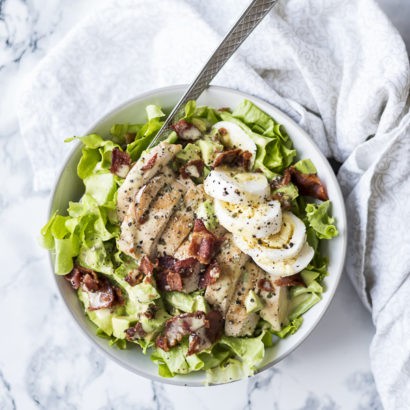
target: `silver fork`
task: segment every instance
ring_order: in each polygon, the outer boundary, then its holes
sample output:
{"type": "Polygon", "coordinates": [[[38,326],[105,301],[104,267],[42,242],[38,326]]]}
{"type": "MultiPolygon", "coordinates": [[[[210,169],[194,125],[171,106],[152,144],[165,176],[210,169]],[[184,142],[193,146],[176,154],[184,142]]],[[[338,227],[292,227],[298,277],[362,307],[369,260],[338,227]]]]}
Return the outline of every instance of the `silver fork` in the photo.
{"type": "Polygon", "coordinates": [[[223,66],[260,22],[277,2],[277,0],[253,0],[225,37],[199,73],[188,89],[178,102],[155,137],[151,142],[148,148],[153,147],[166,138],[169,133],[169,127],[179,115],[185,104],[190,100],[196,100],[208,86],[213,79],[223,66]]]}

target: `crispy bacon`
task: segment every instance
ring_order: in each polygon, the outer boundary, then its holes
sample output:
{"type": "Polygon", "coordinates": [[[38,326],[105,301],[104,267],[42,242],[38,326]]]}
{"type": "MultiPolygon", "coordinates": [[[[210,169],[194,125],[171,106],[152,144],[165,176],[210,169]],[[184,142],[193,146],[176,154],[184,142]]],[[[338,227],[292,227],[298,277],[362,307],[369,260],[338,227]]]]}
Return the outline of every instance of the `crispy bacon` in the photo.
{"type": "Polygon", "coordinates": [[[285,195],[281,192],[279,192],[272,195],[271,194],[271,199],[276,200],[280,202],[283,210],[290,210],[292,207],[292,203],[289,197],[285,195]]]}
{"type": "Polygon", "coordinates": [[[149,319],[154,319],[157,311],[159,310],[159,307],[152,303],[153,304],[150,304],[143,314],[143,315],[149,319]]]}
{"type": "Polygon", "coordinates": [[[157,265],[157,262],[154,264],[145,254],[141,259],[138,269],[134,269],[130,271],[124,279],[127,282],[132,286],[134,286],[142,282],[144,278],[152,276],[155,269],[157,265]]]}
{"type": "Polygon", "coordinates": [[[110,170],[110,172],[117,175],[122,178],[126,177],[130,169],[131,163],[131,158],[127,152],[122,151],[118,148],[114,148],[112,152],[112,160],[110,170]]]}
{"type": "Polygon", "coordinates": [[[98,274],[92,270],[78,265],[76,265],[70,273],[64,276],[71,284],[74,289],[78,290],[81,286],[82,290],[88,293],[89,302],[89,306],[88,308],[90,311],[105,308],[112,308],[123,303],[123,298],[121,289],[111,283],[108,279],[103,276],[98,274]]]}
{"type": "MultiPolygon", "coordinates": [[[[192,277],[198,275],[200,268],[200,264],[196,259],[192,257],[181,260],[178,260],[170,256],[166,255],[159,258],[158,270],[156,274],[157,284],[158,288],[163,291],[182,291],[186,290],[188,283],[192,277]]],[[[193,286],[197,288],[197,283],[193,286]]],[[[190,288],[189,291],[193,291],[190,288]]]]}
{"type": "Polygon", "coordinates": [[[175,346],[186,336],[194,332],[207,324],[205,312],[199,311],[193,313],[186,313],[175,316],[168,320],[167,320],[163,334],[158,337],[156,341],[157,346],[166,351],[175,346]]]}
{"type": "Polygon", "coordinates": [[[213,167],[215,168],[222,165],[234,166],[243,167],[245,170],[249,170],[250,164],[250,160],[253,154],[248,151],[244,151],[240,149],[233,149],[231,150],[224,151],[218,154],[213,163],[213,167]]]}
{"type": "Polygon", "coordinates": [[[76,265],[71,272],[69,274],[65,275],[65,279],[70,282],[70,283],[73,288],[73,289],[78,290],[81,285],[82,278],[83,274],[82,273],[78,268],[76,265]]]}
{"type": "Polygon", "coordinates": [[[194,125],[190,123],[183,119],[182,119],[172,125],[171,126],[171,127],[178,135],[181,139],[193,141],[199,139],[202,135],[199,129],[194,125]]]}
{"type": "Polygon", "coordinates": [[[292,276],[281,277],[275,280],[274,284],[281,287],[286,286],[302,286],[306,287],[305,283],[304,282],[300,273],[296,273],[298,274],[290,275],[292,276]]]}
{"type": "Polygon", "coordinates": [[[194,225],[193,233],[191,241],[189,248],[189,254],[197,259],[200,263],[205,264],[209,264],[220,247],[224,239],[225,238],[217,238],[216,236],[206,229],[205,225],[201,219],[196,219],[194,225]]]}
{"type": "Polygon", "coordinates": [[[223,321],[222,314],[216,311],[212,311],[207,314],[201,311],[192,313],[186,313],[173,317],[166,322],[164,331],[156,340],[156,346],[166,351],[180,343],[184,337],[189,335],[189,339],[188,356],[210,347],[223,335],[223,321]]]}
{"type": "Polygon", "coordinates": [[[146,164],[142,167],[141,166],[141,171],[143,171],[144,172],[153,168],[157,159],[158,155],[157,153],[150,157],[146,164]]]}
{"type": "Polygon", "coordinates": [[[146,333],[143,328],[141,323],[139,322],[133,326],[125,330],[126,336],[125,334],[125,338],[129,341],[135,341],[135,340],[144,338],[146,335],[146,333]]]}
{"type": "Polygon", "coordinates": [[[299,190],[302,195],[310,196],[317,199],[324,201],[329,199],[326,188],[316,174],[305,174],[299,171],[293,167],[288,168],[291,178],[292,182],[297,186],[299,190]]]}
{"type": "Polygon", "coordinates": [[[187,163],[181,167],[180,166],[179,172],[182,177],[182,178],[187,179],[191,177],[198,178],[202,177],[203,176],[204,166],[204,162],[201,160],[192,160],[187,163]]]}
{"type": "Polygon", "coordinates": [[[215,283],[218,279],[220,276],[221,272],[221,268],[217,261],[215,260],[211,262],[211,263],[206,269],[204,274],[200,277],[199,288],[204,289],[208,286],[215,283]]]}
{"type": "Polygon", "coordinates": [[[268,292],[274,292],[274,288],[270,280],[266,279],[267,278],[263,278],[258,281],[258,288],[261,290],[268,292]]]}
{"type": "Polygon", "coordinates": [[[134,286],[141,283],[142,282],[144,278],[144,274],[139,270],[141,269],[132,269],[134,270],[129,271],[125,278],[123,279],[127,282],[132,286],[134,286]]]}

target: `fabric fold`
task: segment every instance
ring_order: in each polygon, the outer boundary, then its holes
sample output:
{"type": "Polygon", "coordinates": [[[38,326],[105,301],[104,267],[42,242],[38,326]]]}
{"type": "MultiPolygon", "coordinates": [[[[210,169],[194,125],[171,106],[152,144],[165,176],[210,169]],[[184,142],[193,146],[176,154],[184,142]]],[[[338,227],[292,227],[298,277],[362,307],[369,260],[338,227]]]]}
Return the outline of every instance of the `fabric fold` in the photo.
{"type": "MultiPolygon", "coordinates": [[[[338,174],[347,205],[349,227],[348,254],[345,268],[365,306],[371,311],[377,331],[370,350],[372,369],[385,408],[404,408],[410,387],[410,362],[409,353],[410,315],[408,306],[410,262],[410,207],[406,206],[410,193],[410,152],[409,99],[410,77],[409,61],[403,41],[373,0],[290,0],[280,2],[248,39],[218,75],[213,83],[241,90],[269,101],[296,120],[314,139],[324,154],[343,163],[338,174]]],[[[58,46],[48,54],[33,72],[21,92],[19,116],[21,131],[34,171],[34,184],[37,191],[50,189],[59,167],[69,151],[62,141],[68,136],[81,134],[106,113],[125,101],[143,92],[163,86],[190,82],[248,2],[244,0],[209,1],[189,0],[115,0],[78,24],[58,46]]]]}

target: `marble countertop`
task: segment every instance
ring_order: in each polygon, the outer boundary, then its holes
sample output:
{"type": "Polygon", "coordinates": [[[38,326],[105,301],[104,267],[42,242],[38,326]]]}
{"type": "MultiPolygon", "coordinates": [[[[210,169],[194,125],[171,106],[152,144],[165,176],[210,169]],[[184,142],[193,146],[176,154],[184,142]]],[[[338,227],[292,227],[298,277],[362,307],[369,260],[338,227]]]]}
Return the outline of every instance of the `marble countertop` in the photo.
{"type": "MultiPolygon", "coordinates": [[[[0,341],[0,409],[162,409],[307,409],[381,409],[370,368],[368,351],[374,330],[370,315],[363,307],[348,279],[343,277],[333,303],[313,334],[292,354],[275,367],[251,379],[224,386],[191,389],[152,382],[131,374],[106,358],[90,344],[71,319],[57,293],[45,251],[39,247],[37,239],[40,229],[47,217],[49,193],[33,192],[30,164],[20,138],[16,108],[16,90],[32,67],[66,34],[72,25],[103,2],[98,0],[50,0],[2,0],[0,4],[0,86],[2,97],[0,101],[0,174],[2,178],[2,189],[0,195],[0,263],[2,267],[0,278],[0,305],[2,329],[0,341]]],[[[410,4],[403,0],[382,0],[382,4],[410,45],[410,28],[405,26],[409,20],[410,4]]]]}

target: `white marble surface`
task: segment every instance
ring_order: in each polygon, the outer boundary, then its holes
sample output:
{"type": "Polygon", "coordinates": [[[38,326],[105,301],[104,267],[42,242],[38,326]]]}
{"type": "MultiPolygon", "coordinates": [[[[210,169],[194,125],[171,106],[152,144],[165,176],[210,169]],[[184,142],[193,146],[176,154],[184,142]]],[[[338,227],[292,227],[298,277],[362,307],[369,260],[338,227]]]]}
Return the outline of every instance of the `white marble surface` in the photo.
{"type": "MultiPolygon", "coordinates": [[[[221,387],[187,389],[148,381],[132,374],[102,356],[80,332],[67,313],[53,283],[46,252],[39,247],[37,241],[39,230],[46,219],[49,193],[35,193],[32,188],[31,171],[24,148],[20,139],[15,105],[16,91],[31,68],[64,36],[73,24],[105,1],[97,0],[0,0],[0,174],[2,178],[2,188],[0,192],[0,263],[2,267],[0,278],[0,307],[2,328],[0,340],[0,409],[181,409],[372,409],[381,408],[370,370],[368,351],[373,332],[370,315],[362,306],[347,278],[343,277],[333,303],[316,330],[301,347],[276,367],[248,380],[221,387]]],[[[410,3],[406,0],[380,0],[404,36],[410,43],[410,27],[406,26],[410,16],[410,3]]]]}

